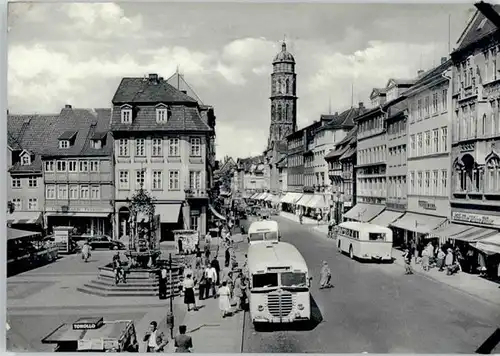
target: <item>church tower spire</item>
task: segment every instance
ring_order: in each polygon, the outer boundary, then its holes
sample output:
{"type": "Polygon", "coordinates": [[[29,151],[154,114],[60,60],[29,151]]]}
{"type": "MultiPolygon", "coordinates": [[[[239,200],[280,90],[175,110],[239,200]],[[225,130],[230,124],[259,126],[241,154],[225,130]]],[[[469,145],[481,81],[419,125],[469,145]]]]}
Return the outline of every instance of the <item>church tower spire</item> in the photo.
{"type": "Polygon", "coordinates": [[[268,148],[272,148],[276,142],[284,141],[288,135],[296,131],[297,127],[297,120],[296,116],[297,110],[295,60],[292,54],[287,51],[286,40],[282,42],[281,51],[275,57],[272,63],[273,67],[273,71],[271,75],[271,121],[269,131],[268,148]]]}

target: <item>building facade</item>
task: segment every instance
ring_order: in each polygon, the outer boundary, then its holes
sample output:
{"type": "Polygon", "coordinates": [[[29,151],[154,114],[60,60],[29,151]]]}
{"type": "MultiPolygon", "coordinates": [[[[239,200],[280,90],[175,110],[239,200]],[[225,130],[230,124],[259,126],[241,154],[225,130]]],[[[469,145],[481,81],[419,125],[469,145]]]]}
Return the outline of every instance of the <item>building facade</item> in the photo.
{"type": "Polygon", "coordinates": [[[8,162],[7,197],[14,211],[7,213],[7,222],[8,226],[21,229],[40,231],[45,227],[43,216],[45,204],[45,188],[43,176],[43,169],[41,156],[44,150],[45,144],[58,121],[58,114],[52,115],[9,115],[7,124],[8,162]]]}
{"type": "Polygon", "coordinates": [[[207,229],[208,201],[208,193],[211,187],[211,172],[210,161],[214,154],[212,144],[215,133],[215,116],[212,107],[202,105],[183,91],[179,91],[156,74],[151,74],[145,78],[123,78],[117,89],[112,101],[113,107],[111,130],[115,140],[114,151],[116,188],[115,219],[117,236],[129,235],[127,222],[130,214],[128,201],[138,190],[143,189],[151,194],[155,200],[155,212],[160,215],[160,234],[162,240],[173,240],[172,230],[181,229],[193,229],[204,235],[207,229]]]}
{"type": "MultiPolygon", "coordinates": [[[[451,218],[454,223],[478,227],[483,229],[500,229],[500,87],[499,83],[500,77],[499,69],[500,55],[499,30],[482,12],[476,12],[459,39],[457,48],[451,55],[453,66],[453,89],[452,94],[453,106],[451,162],[451,218]]],[[[500,8],[497,4],[492,7],[498,13],[500,8]]]]}
{"type": "Polygon", "coordinates": [[[111,109],[77,109],[67,105],[61,111],[45,146],[42,158],[45,188],[45,215],[47,231],[50,234],[55,226],[72,226],[78,235],[113,235],[114,189],[114,179],[112,153],[113,145],[113,139],[109,133],[109,126],[111,114],[111,109]]]}
{"type": "Polygon", "coordinates": [[[305,129],[300,129],[287,137],[287,192],[293,192],[302,193],[305,182],[304,179],[304,163],[305,141],[305,129]]]}

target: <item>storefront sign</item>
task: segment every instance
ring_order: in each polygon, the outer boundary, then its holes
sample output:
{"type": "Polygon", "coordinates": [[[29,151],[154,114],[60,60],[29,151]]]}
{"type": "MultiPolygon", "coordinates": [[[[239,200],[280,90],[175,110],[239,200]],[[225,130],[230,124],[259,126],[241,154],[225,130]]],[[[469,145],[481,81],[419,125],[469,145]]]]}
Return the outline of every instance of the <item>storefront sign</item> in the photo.
{"type": "Polygon", "coordinates": [[[111,213],[111,208],[103,208],[83,207],[72,207],[69,209],[63,209],[63,207],[52,207],[48,206],[50,207],[46,207],[46,211],[55,212],[61,211],[62,212],[98,212],[111,213]]]}
{"type": "Polygon", "coordinates": [[[423,208],[423,209],[430,210],[436,210],[436,205],[434,203],[426,202],[428,201],[419,200],[418,202],[419,206],[423,208]]]}
{"type": "Polygon", "coordinates": [[[452,212],[452,219],[458,221],[485,225],[500,226],[500,217],[487,215],[467,213],[457,212],[452,212]]]}

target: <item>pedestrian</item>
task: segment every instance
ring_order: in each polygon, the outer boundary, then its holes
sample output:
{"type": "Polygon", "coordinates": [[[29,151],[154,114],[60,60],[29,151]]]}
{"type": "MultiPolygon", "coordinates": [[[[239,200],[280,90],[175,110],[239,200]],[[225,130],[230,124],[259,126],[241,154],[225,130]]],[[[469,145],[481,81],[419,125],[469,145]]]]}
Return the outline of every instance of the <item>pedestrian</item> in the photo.
{"type": "Polygon", "coordinates": [[[222,318],[224,318],[228,315],[230,314],[230,307],[231,309],[230,300],[230,291],[228,287],[226,282],[224,281],[218,291],[219,299],[219,308],[222,314],[222,318]]]}
{"type": "Polygon", "coordinates": [[[190,306],[192,303],[193,307],[194,312],[195,311],[197,310],[194,291],[194,281],[191,274],[188,274],[184,280],[183,282],[184,300],[184,304],[186,304],[188,313],[190,310],[191,312],[190,306]]]}
{"type": "Polygon", "coordinates": [[[221,270],[219,262],[217,258],[218,253],[217,253],[211,262],[211,267],[213,267],[214,268],[216,272],[216,276],[215,285],[220,285],[220,272],[221,270]]]}
{"type": "Polygon", "coordinates": [[[178,239],[178,253],[181,254],[183,253],[183,244],[182,237],[179,236],[178,239]]]}
{"type": "Polygon", "coordinates": [[[165,266],[162,266],[160,270],[159,283],[159,299],[161,300],[166,299],[167,295],[167,283],[168,277],[167,270],[165,266]]]}
{"type": "Polygon", "coordinates": [[[451,273],[451,269],[454,264],[455,261],[453,251],[450,247],[449,249],[448,247],[447,252],[445,259],[445,265],[447,269],[447,275],[450,275],[451,273]]]}
{"type": "Polygon", "coordinates": [[[405,265],[405,274],[408,275],[413,274],[412,268],[411,266],[412,258],[412,254],[410,249],[406,248],[403,254],[403,257],[405,265]]]}
{"type": "Polygon", "coordinates": [[[218,297],[216,296],[215,287],[216,283],[217,275],[215,268],[208,265],[206,266],[205,273],[207,278],[205,299],[208,299],[210,296],[211,291],[214,298],[218,297]]]}
{"type": "Polygon", "coordinates": [[[142,341],[147,342],[146,347],[146,352],[160,352],[164,351],[165,346],[169,343],[163,332],[158,330],[158,325],[156,321],[151,321],[148,332],[147,331],[142,341]]]}
{"type": "Polygon", "coordinates": [[[90,246],[88,242],[89,241],[85,241],[81,251],[82,251],[82,259],[83,259],[85,263],[87,263],[90,256],[90,246]]]}
{"type": "Polygon", "coordinates": [[[225,250],[225,261],[224,265],[227,266],[229,266],[230,260],[231,259],[230,248],[229,244],[228,244],[225,250]]]}
{"type": "Polygon", "coordinates": [[[317,224],[320,225],[322,218],[321,212],[318,212],[317,215],[317,224]]]}
{"type": "Polygon", "coordinates": [[[444,266],[445,260],[446,255],[442,248],[440,248],[437,254],[437,266],[439,269],[439,271],[443,271],[444,270],[444,266]]]}
{"type": "Polygon", "coordinates": [[[239,311],[242,309],[243,303],[243,296],[244,290],[242,289],[247,287],[245,286],[244,285],[243,279],[243,275],[240,271],[237,276],[234,282],[234,289],[233,293],[234,297],[236,300],[236,310],[239,311]]]}
{"type": "Polygon", "coordinates": [[[335,223],[335,221],[332,217],[329,221],[328,230],[328,237],[331,238],[333,237],[333,230],[335,223]]]}
{"type": "Polygon", "coordinates": [[[193,348],[192,337],[187,335],[186,334],[187,329],[186,325],[180,325],[179,328],[179,333],[174,339],[174,345],[176,348],[175,352],[178,353],[190,353],[192,348],[193,348]]]}
{"type": "Polygon", "coordinates": [[[322,289],[332,287],[331,282],[330,284],[331,278],[331,271],[326,261],[323,261],[322,266],[320,273],[320,289],[322,289]]]}
{"type": "Polygon", "coordinates": [[[429,269],[429,252],[428,248],[424,248],[422,252],[422,267],[424,271],[428,271],[429,269]]]}
{"type": "Polygon", "coordinates": [[[201,266],[202,258],[202,253],[200,249],[199,244],[196,244],[195,249],[195,267],[198,268],[201,266]]]}

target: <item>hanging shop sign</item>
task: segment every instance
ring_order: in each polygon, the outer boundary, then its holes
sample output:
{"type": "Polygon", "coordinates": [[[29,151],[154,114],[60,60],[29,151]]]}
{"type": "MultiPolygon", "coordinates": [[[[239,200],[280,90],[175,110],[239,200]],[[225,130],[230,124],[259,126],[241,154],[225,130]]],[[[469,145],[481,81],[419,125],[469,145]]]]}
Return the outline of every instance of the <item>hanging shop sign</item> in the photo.
{"type": "Polygon", "coordinates": [[[494,226],[500,226],[500,217],[498,216],[487,215],[470,213],[456,212],[452,212],[452,219],[456,221],[470,223],[485,225],[494,226]]]}

